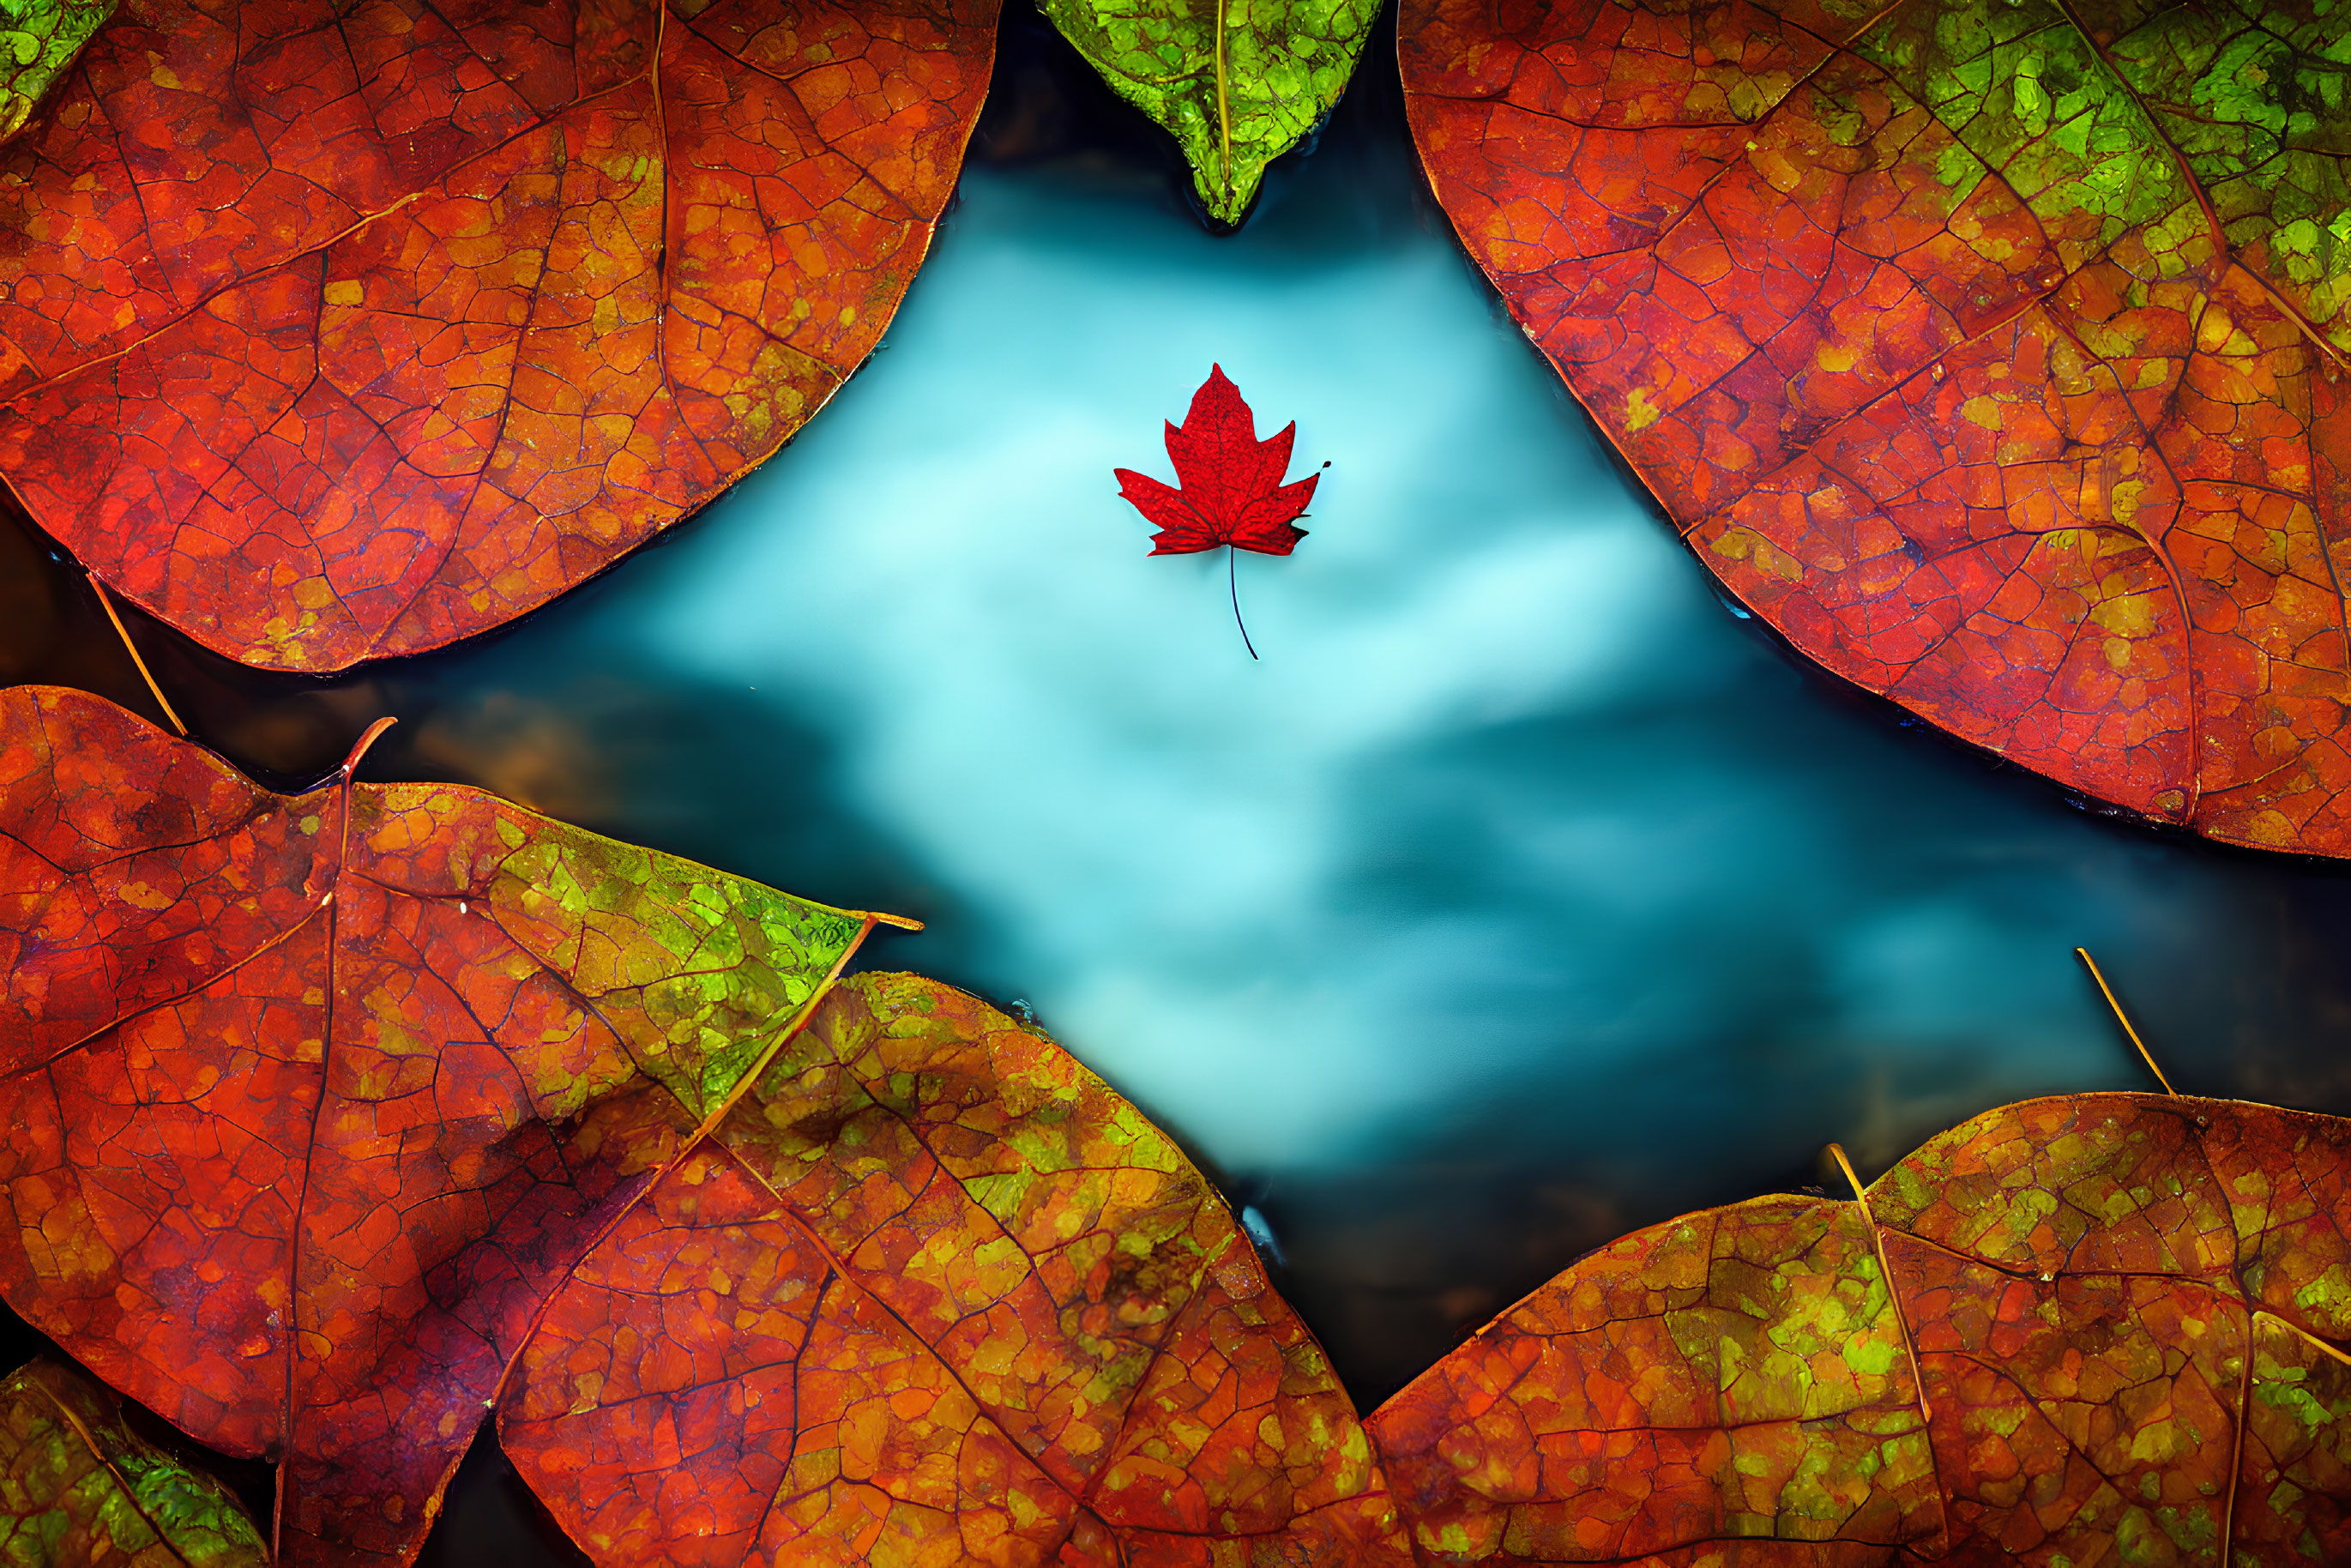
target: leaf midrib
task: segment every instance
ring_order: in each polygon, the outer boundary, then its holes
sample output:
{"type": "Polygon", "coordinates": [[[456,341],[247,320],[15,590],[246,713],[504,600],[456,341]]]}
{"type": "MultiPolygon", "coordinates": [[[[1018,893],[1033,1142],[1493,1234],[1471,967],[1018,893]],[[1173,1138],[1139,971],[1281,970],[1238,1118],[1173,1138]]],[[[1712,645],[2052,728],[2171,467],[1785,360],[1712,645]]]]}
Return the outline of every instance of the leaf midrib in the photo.
{"type": "Polygon", "coordinates": [[[1232,145],[1228,104],[1226,47],[1228,0],[1215,0],[1213,53],[1220,143],[1220,172],[1225,203],[1229,206],[1233,193],[1232,145]]]}

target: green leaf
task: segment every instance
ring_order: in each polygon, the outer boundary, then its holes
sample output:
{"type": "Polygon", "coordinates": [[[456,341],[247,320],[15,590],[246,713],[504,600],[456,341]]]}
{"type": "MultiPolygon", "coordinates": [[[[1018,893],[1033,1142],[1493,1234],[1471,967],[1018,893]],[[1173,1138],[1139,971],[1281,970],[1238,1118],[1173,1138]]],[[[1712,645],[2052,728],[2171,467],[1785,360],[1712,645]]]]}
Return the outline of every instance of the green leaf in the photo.
{"type": "Polygon", "coordinates": [[[1119,94],[1173,133],[1195,172],[1196,188],[1210,216],[1226,225],[1238,225],[1258,192],[1267,163],[1296,144],[1338,103],[1378,8],[1376,0],[1040,0],[1045,14],[1119,94]]]}
{"type": "Polygon", "coordinates": [[[78,57],[84,45],[116,10],[116,0],[0,0],[0,142],[13,137],[26,124],[34,109],[78,57]]]}
{"type": "Polygon", "coordinates": [[[78,1568],[84,1564],[124,1564],[128,1568],[266,1568],[269,1554],[254,1523],[226,1488],[132,1432],[114,1398],[67,1364],[37,1359],[0,1384],[0,1563],[8,1568],[78,1568]]]}
{"type": "Polygon", "coordinates": [[[2087,6],[2083,20],[2105,44],[2106,58],[2209,193],[2210,221],[2222,230],[2234,258],[2270,279],[2307,320],[2338,348],[2351,349],[2351,23],[2340,0],[2244,0],[2206,7],[2148,7],[2128,0],[2101,0],[2087,6]]]}

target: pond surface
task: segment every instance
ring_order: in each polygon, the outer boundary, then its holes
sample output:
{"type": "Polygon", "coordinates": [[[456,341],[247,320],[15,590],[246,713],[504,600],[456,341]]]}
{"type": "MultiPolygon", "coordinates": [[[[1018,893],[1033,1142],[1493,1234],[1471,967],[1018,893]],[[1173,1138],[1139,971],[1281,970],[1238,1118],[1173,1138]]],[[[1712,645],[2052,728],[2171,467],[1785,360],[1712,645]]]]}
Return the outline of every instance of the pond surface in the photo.
{"type": "MultiPolygon", "coordinates": [[[[2180,1088],[2351,1112],[2351,998],[2335,971],[2351,920],[2351,885],[2334,869],[2224,852],[2087,810],[1813,671],[1725,604],[1467,263],[1419,185],[1390,81],[1366,76],[1313,156],[1285,161],[1238,235],[1208,236],[1145,144],[1055,131],[1067,70],[1021,20],[960,203],[881,351],[792,446],[698,520],[507,633],[331,684],[258,681],[145,626],[141,634],[204,737],[276,778],[320,768],[379,711],[404,717],[367,773],[474,780],[557,815],[828,900],[920,916],[925,933],[876,936],[868,966],[916,968],[1031,1009],[1043,1026],[1169,1127],[1279,1234],[1290,1291],[1367,1405],[1583,1249],[1680,1209],[1813,1181],[1820,1146],[1842,1140],[1867,1175],[1976,1109],[2043,1092],[2150,1085],[2070,953],[2097,953],[2180,1088]],[[1233,625],[1223,555],[1146,559],[1148,527],[1116,494],[1113,465],[1172,477],[1159,437],[1216,361],[1238,382],[1267,432],[1298,421],[1297,475],[1329,462],[1298,553],[1238,562],[1254,662],[1233,625]]],[[[17,674],[50,672],[120,694],[129,677],[66,632],[17,674]]]]}

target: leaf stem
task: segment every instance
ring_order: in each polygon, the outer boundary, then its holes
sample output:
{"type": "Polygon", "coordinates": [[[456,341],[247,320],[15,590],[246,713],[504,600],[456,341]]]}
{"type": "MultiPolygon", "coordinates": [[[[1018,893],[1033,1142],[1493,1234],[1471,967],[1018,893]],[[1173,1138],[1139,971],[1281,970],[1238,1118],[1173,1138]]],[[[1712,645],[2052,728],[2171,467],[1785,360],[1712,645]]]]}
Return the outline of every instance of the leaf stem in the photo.
{"type": "Polygon", "coordinates": [[[2084,947],[2076,946],[2074,952],[2098,986],[2107,1004],[2124,1030],[2168,1095],[2177,1096],[2178,1092],[2172,1086],[2122,1008],[2095,961],[2084,947]]]}
{"type": "Polygon", "coordinates": [[[190,731],[169,702],[130,635],[106,587],[93,571],[85,574],[120,639],[161,709],[181,737],[187,737],[190,731]]]}
{"type": "Polygon", "coordinates": [[[1228,0],[1217,0],[1214,11],[1215,47],[1214,57],[1220,141],[1221,175],[1225,201],[1229,205],[1233,193],[1231,158],[1232,141],[1228,95],[1227,59],[1228,0]]]}
{"type": "Polygon", "coordinates": [[[1238,547],[1228,546],[1228,584],[1236,622],[1252,661],[1259,658],[1247,632],[1238,601],[1237,574],[1238,547]]]}
{"type": "Polygon", "coordinates": [[[1931,1427],[1931,1409],[1915,1343],[1877,1222],[1870,1207],[1867,1191],[1841,1145],[1833,1142],[1825,1147],[1853,1188],[1855,1202],[1869,1234],[1909,1365],[1923,1425],[1931,1427]]]}

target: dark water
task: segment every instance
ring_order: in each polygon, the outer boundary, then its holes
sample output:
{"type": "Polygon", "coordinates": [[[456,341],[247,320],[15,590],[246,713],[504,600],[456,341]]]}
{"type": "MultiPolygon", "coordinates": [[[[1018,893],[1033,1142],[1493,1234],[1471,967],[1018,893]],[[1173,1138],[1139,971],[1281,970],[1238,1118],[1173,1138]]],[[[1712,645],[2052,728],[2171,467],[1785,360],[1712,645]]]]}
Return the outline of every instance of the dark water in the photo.
{"type": "MultiPolygon", "coordinates": [[[[876,937],[871,964],[917,968],[1029,1007],[1071,1049],[1148,1107],[1279,1233],[1290,1292],[1367,1406],[1583,1249],[1676,1211],[1816,1180],[1816,1151],[1839,1139],[1870,1175],[1927,1135],[1987,1105],[2042,1092],[2146,1084],[2069,949],[2097,952],[2180,1088],[2351,1112],[2351,998],[2337,972],[2351,891],[2338,870],[2226,852],[2097,814],[1815,674],[1723,605],[1458,253],[1411,163],[1384,38],[1315,152],[1280,164],[1238,236],[1204,234],[1167,153],[1024,14],[1010,20],[998,92],[957,209],[882,351],[793,446],[698,521],[517,628],[452,652],[320,684],[253,676],[135,621],[159,676],[202,737],[274,783],[321,773],[378,713],[402,716],[365,774],[478,782],[549,812],[831,901],[917,915],[926,932],[876,937]],[[1157,435],[1216,360],[1274,425],[1299,421],[1298,472],[1331,462],[1297,556],[1242,559],[1239,589],[1262,662],[1242,652],[1219,559],[1145,559],[1145,528],[1115,495],[1114,464],[1168,476],[1157,435]]],[[[77,684],[152,709],[86,591],[23,533],[0,535],[0,676],[77,684]]],[[[523,1562],[536,1522],[487,1445],[454,1488],[437,1560],[523,1562]]]]}

